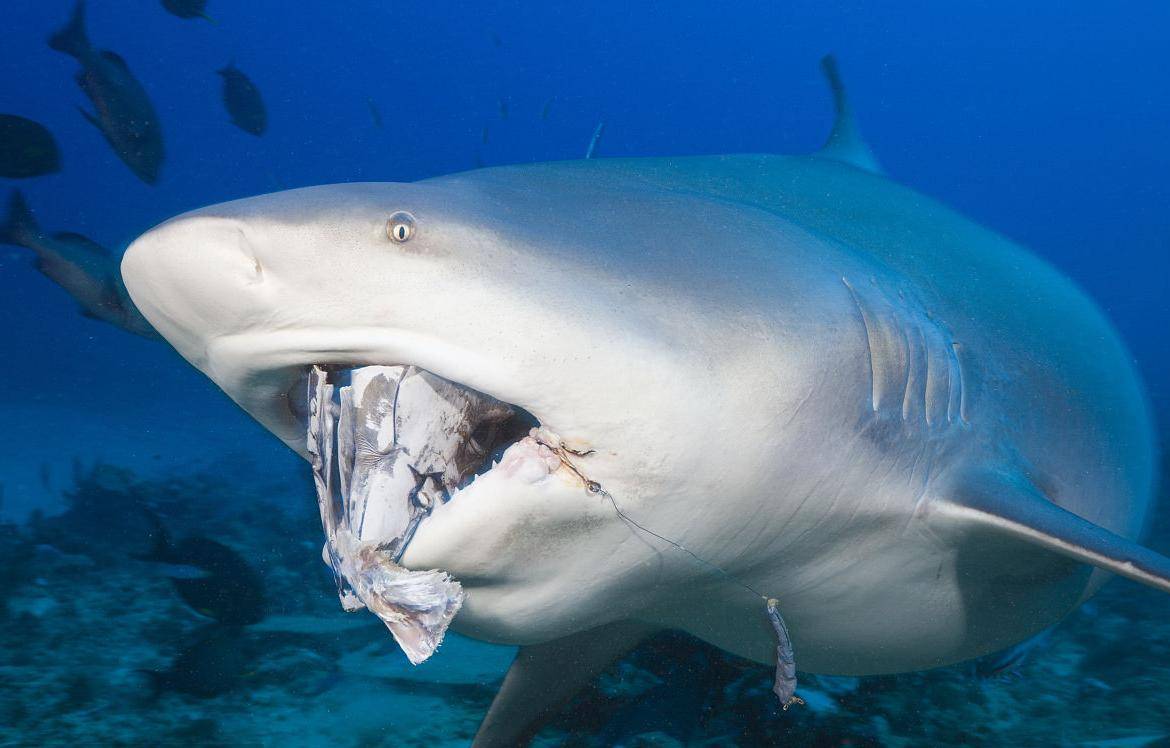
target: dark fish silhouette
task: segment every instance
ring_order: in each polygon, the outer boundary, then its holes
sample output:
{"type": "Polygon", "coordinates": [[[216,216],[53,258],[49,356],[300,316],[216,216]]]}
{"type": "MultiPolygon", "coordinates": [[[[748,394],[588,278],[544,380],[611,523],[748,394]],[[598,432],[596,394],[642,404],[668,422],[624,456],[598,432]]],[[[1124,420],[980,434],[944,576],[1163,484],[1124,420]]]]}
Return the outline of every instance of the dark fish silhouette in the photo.
{"type": "Polygon", "coordinates": [[[16,115],[0,114],[0,176],[8,178],[25,178],[39,176],[60,171],[60,153],[55,140],[50,132],[42,125],[34,121],[16,115]]]}
{"type": "Polygon", "coordinates": [[[265,131],[267,126],[267,114],[259,90],[245,74],[235,67],[233,63],[229,63],[226,67],[216,72],[223,78],[223,101],[234,125],[247,132],[260,137],[265,131]]]}
{"type": "Polygon", "coordinates": [[[162,0],[162,4],[165,9],[172,14],[180,18],[187,19],[201,18],[210,21],[214,20],[205,12],[207,0],[162,0]]]}
{"type": "Polygon", "coordinates": [[[380,112],[373,99],[368,97],[367,101],[369,109],[374,125],[379,129],[383,129],[383,120],[380,112]]]}
{"type": "Polygon", "coordinates": [[[973,671],[976,678],[983,679],[1009,679],[1019,676],[1020,668],[1029,657],[1052,633],[1053,628],[1047,628],[1032,637],[1004,650],[999,651],[978,659],[973,664],[973,671]]]}
{"type": "Polygon", "coordinates": [[[142,316],[130,298],[122,282],[118,262],[104,247],[82,235],[69,232],[46,234],[39,227],[21,193],[14,189],[10,198],[7,217],[0,226],[0,243],[24,247],[36,253],[35,268],[69,293],[80,305],[85,316],[112,324],[126,331],[151,339],[161,338],[142,316]]]}
{"type": "Polygon", "coordinates": [[[505,120],[508,119],[509,113],[509,106],[507,98],[501,98],[498,102],[498,106],[500,118],[505,120]]]}
{"type": "Polygon", "coordinates": [[[82,115],[102,133],[118,156],[144,183],[153,184],[157,181],[164,156],[163,140],[158,116],[144,89],[120,56],[108,50],[94,50],[87,37],[84,24],[84,1],[78,0],[71,19],[65,27],[50,37],[48,46],[78,59],[82,69],[76,76],[77,83],[94,105],[95,114],[81,109],[82,115]]]}
{"type": "Polygon", "coordinates": [[[206,537],[192,536],[173,544],[165,528],[156,515],[146,511],[155,528],[155,547],[148,555],[137,557],[141,560],[167,565],[167,572],[178,595],[195,611],[228,626],[238,626],[257,623],[265,618],[266,604],[261,577],[238,552],[219,542],[206,537]]]}
{"type": "Polygon", "coordinates": [[[139,671],[150,679],[152,695],[156,697],[165,692],[175,692],[202,698],[211,698],[235,690],[248,674],[254,671],[260,656],[260,645],[263,640],[252,636],[243,628],[236,626],[222,626],[212,624],[197,632],[195,641],[181,650],[165,671],[139,671]]]}

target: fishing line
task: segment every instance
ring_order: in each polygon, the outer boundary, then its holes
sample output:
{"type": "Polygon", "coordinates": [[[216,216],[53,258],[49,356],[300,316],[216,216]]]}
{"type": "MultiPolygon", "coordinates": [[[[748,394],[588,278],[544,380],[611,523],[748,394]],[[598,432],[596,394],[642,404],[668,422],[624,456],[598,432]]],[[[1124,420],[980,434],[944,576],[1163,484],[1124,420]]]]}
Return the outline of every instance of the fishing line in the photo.
{"type": "Polygon", "coordinates": [[[566,457],[565,452],[580,456],[589,455],[593,450],[579,452],[560,445],[553,446],[537,440],[541,443],[556,455],[560,462],[580,479],[589,493],[601,495],[608,499],[618,516],[629,525],[664,542],[687,555],[701,565],[716,572],[729,581],[743,588],[768,603],[773,600],[717,565],[703,558],[680,543],[656,532],[643,525],[622,511],[612,494],[603,488],[599,482],[588,478],[566,457]]]}
{"type": "Polygon", "coordinates": [[[680,543],[662,535],[646,527],[625,513],[618,505],[612,494],[601,487],[599,483],[590,480],[586,482],[586,488],[591,493],[599,494],[608,499],[618,516],[628,524],[664,542],[687,555],[703,566],[718,573],[729,581],[743,588],[767,602],[772,599],[736,577],[721,567],[703,558],[680,543]]]}
{"type": "Polygon", "coordinates": [[[798,685],[794,650],[787,626],[779,611],[779,601],[762,593],[721,567],[700,556],[682,544],[647,527],[625,513],[618,504],[613,495],[602,487],[597,481],[589,479],[579,471],[565,453],[583,456],[593,451],[578,452],[562,445],[553,447],[538,441],[556,455],[562,464],[580,479],[589,493],[604,496],[612,506],[615,512],[627,525],[659,540],[686,555],[696,563],[717,573],[724,578],[763,600],[765,604],[765,613],[776,640],[776,659],[773,692],[778,698],[783,711],[787,711],[792,705],[806,703],[795,693],[798,685]]]}
{"type": "Polygon", "coordinates": [[[628,515],[620,508],[612,494],[605,490],[598,482],[584,478],[577,469],[562,456],[562,461],[584,481],[588,492],[604,496],[610,503],[619,517],[629,525],[667,544],[688,556],[703,567],[714,571],[729,581],[741,587],[765,601],[765,612],[777,641],[775,676],[772,691],[778,697],[782,711],[787,711],[793,705],[806,703],[796,694],[797,680],[794,650],[787,626],[778,610],[779,600],[765,595],[719,566],[705,559],[678,542],[646,527],[628,515]]]}

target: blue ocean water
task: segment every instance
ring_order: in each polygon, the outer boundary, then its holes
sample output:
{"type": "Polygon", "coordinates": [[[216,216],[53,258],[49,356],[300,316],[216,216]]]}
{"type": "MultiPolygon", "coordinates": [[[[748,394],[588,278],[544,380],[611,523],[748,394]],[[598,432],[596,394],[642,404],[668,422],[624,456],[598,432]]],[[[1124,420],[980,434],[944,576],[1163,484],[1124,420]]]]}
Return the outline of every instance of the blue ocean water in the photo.
{"type": "MultiPolygon", "coordinates": [[[[60,173],[0,184],[23,191],[44,228],[80,232],[119,252],[141,232],[182,211],[241,197],[307,185],[354,181],[406,181],[483,166],[583,157],[596,124],[606,123],[598,157],[814,151],[832,123],[832,103],[817,64],[823,54],[836,53],[863,131],[889,175],[1031,248],[1077,281],[1106,310],[1138,362],[1163,429],[1170,424],[1170,186],[1166,123],[1170,121],[1170,7],[1163,3],[879,3],[502,3],[209,1],[210,20],[180,20],[156,2],[90,1],[87,22],[91,41],[122,56],[146,89],[160,116],[167,154],[157,186],[139,181],[76,109],[91,106],[73,80],[78,63],[45,44],[72,12],[70,0],[11,0],[4,6],[5,43],[0,53],[0,111],[34,119],[51,129],[63,153],[60,173]],[[258,138],[232,126],[222,105],[218,70],[232,61],[260,88],[268,113],[268,131],[258,138]]],[[[317,555],[312,500],[298,461],[165,346],[80,316],[72,299],[32,268],[29,251],[2,246],[0,310],[8,371],[0,405],[8,416],[0,451],[5,517],[66,509],[76,459],[85,490],[169,492],[210,508],[171,514],[187,533],[216,534],[276,567],[295,554],[304,559],[274,571],[283,590],[302,572],[316,586],[283,613],[331,615],[330,583],[317,555]],[[216,492],[247,502],[259,497],[288,508],[287,539],[216,508],[216,492]],[[125,472],[98,480],[88,471],[98,461],[125,472]],[[272,550],[286,539],[297,553],[272,550]]],[[[209,699],[183,694],[117,707],[95,736],[147,740],[132,724],[143,714],[156,715],[160,740],[254,744],[325,740],[328,730],[295,728],[302,702],[329,705],[316,715],[354,744],[465,743],[512,653],[457,640],[467,653],[451,670],[410,672],[374,627],[349,648],[344,631],[255,644],[286,664],[259,665],[257,678],[209,699]],[[314,668],[329,676],[281,693],[271,682],[314,668]],[[378,648],[390,665],[352,655],[378,648]]],[[[1050,709],[1064,715],[1080,699],[1119,699],[1114,726],[1132,722],[1138,735],[1170,734],[1170,712],[1129,715],[1126,687],[1076,669],[1095,656],[1116,676],[1125,660],[1139,679],[1143,661],[1108,637],[1143,615],[1166,618],[1152,594],[1116,584],[1068,639],[1044,677],[1078,679],[1078,696],[1050,709]]],[[[93,572],[82,547],[67,562],[43,549],[9,584],[22,587],[3,627],[41,660],[3,663],[6,681],[28,666],[76,675],[77,667],[45,646],[87,615],[62,603],[61,586],[93,572]]],[[[1,695],[0,738],[13,743],[78,740],[88,710],[109,703],[107,669],[76,679],[49,677],[37,686],[59,705],[34,707],[31,686],[1,695]]],[[[929,745],[958,742],[958,734],[915,732],[922,725],[974,719],[960,680],[931,682],[952,699],[922,706],[942,717],[896,717],[852,710],[849,701],[896,708],[854,684],[822,683],[825,745],[842,745],[850,725],[867,741],[894,734],[929,745]],[[870,729],[879,717],[896,728],[870,729]]],[[[142,607],[126,626],[148,627],[171,616],[146,650],[125,642],[119,673],[160,667],[191,643],[196,626],[178,604],[157,608],[169,586],[157,577],[120,604],[142,607]]],[[[1037,689],[1037,677],[984,697],[988,728],[971,742],[1020,744],[1005,711],[1037,689]]],[[[1085,741],[1122,737],[1102,718],[1083,728],[1085,741]]],[[[663,679],[645,652],[623,674],[663,679]]],[[[564,734],[606,735],[605,726],[562,723],[564,734]]],[[[706,660],[689,687],[702,689],[719,665],[706,660]]],[[[134,571],[121,567],[109,576],[133,587],[134,571]]],[[[94,531],[97,547],[123,542],[94,531]]],[[[824,727],[807,714],[799,724],[813,731],[824,727]]],[[[699,707],[660,700],[678,712],[699,707]]],[[[621,688],[595,698],[621,701],[621,688]]],[[[68,650],[80,658],[96,641],[68,650]]],[[[1168,634],[1150,631],[1163,648],[1168,634]]]]}

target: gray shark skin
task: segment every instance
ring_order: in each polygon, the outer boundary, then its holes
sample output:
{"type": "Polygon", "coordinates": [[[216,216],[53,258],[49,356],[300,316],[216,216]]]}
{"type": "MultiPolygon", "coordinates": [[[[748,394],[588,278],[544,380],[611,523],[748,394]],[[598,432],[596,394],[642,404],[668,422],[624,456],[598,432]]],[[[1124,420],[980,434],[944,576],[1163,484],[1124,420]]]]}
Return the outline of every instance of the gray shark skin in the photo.
{"type": "Polygon", "coordinates": [[[1127,351],[1095,305],[1055,269],[1017,245],[885,176],[858,135],[833,64],[826,63],[840,118],[824,151],[806,156],[753,155],[576,161],[483,169],[411,183],[344,184],[294,190],[209,207],[168,221],[135,241],[122,262],[127,289],[147,319],[181,354],[290,447],[305,455],[304,424],[294,396],[309,366],[413,365],[529,412],[539,423],[540,449],[507,457],[426,517],[400,560],[406,569],[444,569],[467,593],[452,628],[470,636],[523,646],[475,742],[509,746],[530,733],[540,716],[653,629],[680,628],[729,651],[775,666],[777,647],[763,597],[778,601],[801,671],[856,675],[917,670],[967,660],[1017,643],[1060,620],[1116,573],[1170,592],[1170,560],[1135,544],[1151,511],[1157,456],[1148,404],[1127,351]],[[724,573],[716,573],[657,536],[671,539],[724,573]]]}

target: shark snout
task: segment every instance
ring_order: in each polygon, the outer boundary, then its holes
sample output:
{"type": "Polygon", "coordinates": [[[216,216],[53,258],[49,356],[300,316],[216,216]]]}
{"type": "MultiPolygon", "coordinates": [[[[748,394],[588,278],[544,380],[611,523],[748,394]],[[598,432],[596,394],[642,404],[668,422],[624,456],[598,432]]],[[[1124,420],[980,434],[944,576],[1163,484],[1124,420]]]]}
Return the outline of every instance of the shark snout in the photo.
{"type": "Polygon", "coordinates": [[[264,269],[251,244],[241,223],[231,218],[195,214],[170,220],[144,234],[132,243],[124,255],[121,270],[127,290],[145,317],[186,355],[185,345],[204,347],[208,338],[232,332],[261,311],[257,296],[262,292],[264,269]]]}

